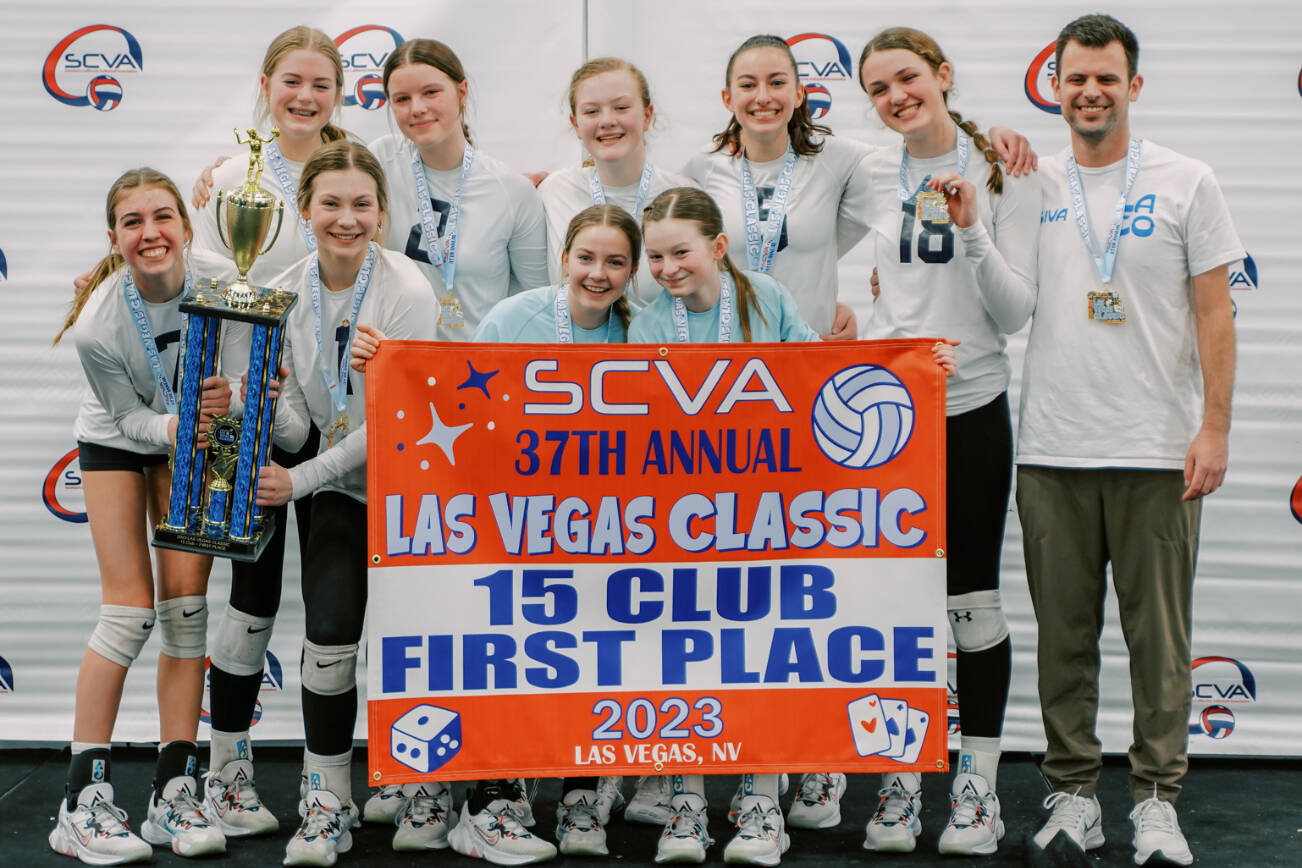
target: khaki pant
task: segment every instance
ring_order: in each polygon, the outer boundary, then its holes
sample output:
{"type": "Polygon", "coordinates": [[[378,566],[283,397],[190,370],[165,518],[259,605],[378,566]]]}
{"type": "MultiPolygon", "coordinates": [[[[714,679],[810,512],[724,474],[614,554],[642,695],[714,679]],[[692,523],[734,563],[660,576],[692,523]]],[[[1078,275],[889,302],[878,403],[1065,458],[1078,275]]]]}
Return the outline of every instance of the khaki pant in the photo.
{"type": "Polygon", "coordinates": [[[1101,764],[1101,745],[1095,733],[1098,702],[1099,648],[1106,590],[1105,567],[1110,561],[1123,634],[1129,651],[1133,710],[1133,742],[1129,750],[1131,790],[1136,802],[1154,796],[1174,802],[1187,769],[1188,722],[1191,706],[1191,630],[1192,586],[1197,554],[1201,501],[1181,502],[1184,486],[1181,472],[1121,469],[1085,470],[1024,466],[1018,468],[1017,498],[1030,591],[1038,625],[1039,691],[1048,746],[1042,770],[1054,790],[1093,795],[1101,764]]]}

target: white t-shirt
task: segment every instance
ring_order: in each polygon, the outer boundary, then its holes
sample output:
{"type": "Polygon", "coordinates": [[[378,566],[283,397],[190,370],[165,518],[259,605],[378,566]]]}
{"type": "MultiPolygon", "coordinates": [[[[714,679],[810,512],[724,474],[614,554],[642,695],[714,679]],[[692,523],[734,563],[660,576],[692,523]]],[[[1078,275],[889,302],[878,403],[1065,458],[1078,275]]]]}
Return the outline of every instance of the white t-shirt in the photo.
{"type": "MultiPolygon", "coordinates": [[[[964,230],[951,223],[925,225],[916,219],[915,204],[900,202],[899,170],[904,144],[874,152],[865,163],[870,169],[870,211],[881,294],[873,306],[865,335],[869,339],[932,337],[956,339],[957,374],[947,380],[947,415],[955,415],[984,406],[1008,388],[1011,373],[1004,337],[1024,326],[1035,304],[1035,260],[1041,197],[1038,179],[1004,177],[1003,194],[992,194],[985,187],[991,167],[973,147],[965,176],[977,189],[978,221],[964,230]]],[[[957,170],[957,153],[951,152],[935,159],[910,159],[909,193],[913,194],[926,176],[957,170]]]]}
{"type": "MultiPolygon", "coordinates": [[[[826,137],[820,154],[798,157],[784,223],[770,275],[790,291],[807,323],[821,334],[832,331],[838,290],[837,259],[862,238],[867,229],[866,185],[860,164],[872,148],[866,144],[836,137],[826,137]]],[[[712,144],[690,159],[683,172],[711,196],[721,210],[731,259],[739,269],[749,269],[741,193],[741,160],[724,152],[711,153],[712,144]]],[[[784,158],[750,165],[756,186],[761,233],[768,218],[768,202],[774,191],[784,158]]]]}
{"type": "MultiPolygon", "coordinates": [[[[538,188],[546,215],[548,243],[548,268],[551,280],[558,284],[562,278],[561,255],[568,227],[574,216],[592,205],[590,179],[595,171],[595,167],[569,167],[549,175],[538,188]]],[[[635,307],[644,305],[663,291],[651,276],[643,248],[638,267],[636,285],[630,284],[629,300],[635,307]]],[[[685,176],[663,170],[653,164],[653,176],[644,207],[667,189],[683,186],[696,186],[693,181],[685,176]]],[[[641,227],[642,214],[636,212],[638,185],[620,187],[604,186],[606,203],[624,208],[641,227]]]]}
{"type": "MultiPolygon", "coordinates": [[[[1124,304],[1126,321],[1118,326],[1087,318],[1087,294],[1102,289],[1100,275],[1076,227],[1066,175],[1066,150],[1040,163],[1043,208],[1038,257],[1038,296],[1027,349],[1019,419],[1018,464],[1081,468],[1181,469],[1202,417],[1202,385],[1191,277],[1243,258],[1244,252],[1218,184],[1208,165],[1144,140],[1141,167],[1130,194],[1111,285],[1124,304]]],[[[1124,181],[1125,159],[1111,166],[1079,170],[1096,243],[1101,243],[1124,181]]]]}
{"type": "MultiPolygon", "coordinates": [[[[80,406],[74,427],[76,440],[143,454],[166,454],[171,444],[168,436],[169,414],[142,345],[122,289],[125,266],[108,277],[93,290],[70,333],[74,341],[89,387],[80,406]]],[[[179,295],[162,304],[143,301],[166,377],[175,393],[179,386],[179,364],[182,333],[179,295]]]]}
{"type": "MultiPolygon", "coordinates": [[[[547,286],[526,291],[499,302],[481,322],[472,339],[477,342],[558,344],[555,303],[558,292],[568,292],[564,286],[547,286]]],[[[584,329],[571,320],[571,335],[574,343],[625,343],[625,328],[619,317],[612,311],[605,324],[595,329],[584,329]]]]}
{"type": "MultiPolygon", "coordinates": [[[[330,446],[325,435],[338,415],[325,383],[316,340],[315,319],[307,275],[311,259],[306,257],[277,278],[277,284],[300,295],[286,322],[282,363],[292,371],[282,386],[282,396],[277,408],[277,436],[288,446],[301,445],[309,417],[323,433],[317,456],[289,469],[295,500],[319,490],[340,492],[362,502],[366,502],[366,452],[365,375],[348,368],[347,433],[330,446]]],[[[370,283],[357,317],[357,324],[373,326],[392,339],[433,340],[438,306],[421,271],[403,256],[377,247],[378,253],[370,283]]],[[[340,353],[348,354],[347,328],[342,324],[351,314],[352,292],[330,292],[322,284],[322,340],[332,369],[337,376],[340,353]]],[[[247,358],[247,344],[229,349],[234,358],[247,358]]]]}
{"type": "MultiPolygon", "coordinates": [[[[476,150],[473,167],[463,191],[459,221],[454,292],[464,308],[464,327],[439,326],[435,337],[440,340],[468,340],[485,314],[499,301],[513,293],[548,283],[546,260],[546,229],[541,200],[529,180],[492,156],[476,150]]],[[[442,274],[432,263],[416,203],[410,145],[402,135],[387,135],[370,145],[385,170],[389,192],[389,210],[385,243],[388,248],[404,254],[416,264],[441,299],[446,295],[442,274]]],[[[442,239],[461,175],[459,167],[444,172],[423,167],[442,239]]]]}
{"type": "MultiPolygon", "coordinates": [[[[273,286],[272,279],[308,254],[296,202],[286,197],[268,163],[259,178],[259,188],[284,202],[283,223],[271,249],[256,259],[248,275],[249,282],[256,286],[273,286]]],[[[248,164],[247,151],[221,164],[213,172],[214,185],[209,203],[195,215],[193,249],[205,251],[230,262],[233,273],[233,254],[219,237],[217,221],[217,192],[241,188],[247,176],[248,164]]],[[[297,186],[304,164],[286,160],[286,166],[297,186]]],[[[195,280],[212,276],[196,265],[195,280]]],[[[228,205],[223,202],[221,208],[224,222],[228,205]]],[[[270,232],[275,232],[276,220],[273,216],[270,232]]],[[[222,234],[226,231],[223,221],[222,234]]]]}

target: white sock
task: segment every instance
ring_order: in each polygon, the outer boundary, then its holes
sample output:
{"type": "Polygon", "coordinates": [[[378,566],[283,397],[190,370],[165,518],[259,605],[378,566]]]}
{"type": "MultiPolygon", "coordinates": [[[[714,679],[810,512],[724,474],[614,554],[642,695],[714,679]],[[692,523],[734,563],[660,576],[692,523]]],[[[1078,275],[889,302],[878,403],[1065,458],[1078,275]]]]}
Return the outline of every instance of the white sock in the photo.
{"type": "Polygon", "coordinates": [[[231,733],[211,729],[209,766],[210,770],[218,772],[229,762],[239,759],[252,761],[253,757],[249,730],[231,733]]]}
{"type": "Polygon", "coordinates": [[[779,796],[778,788],[779,780],[779,774],[748,774],[742,776],[743,793],[747,795],[758,795],[767,796],[773,799],[775,806],[778,802],[779,796]]]}
{"type": "Polygon", "coordinates": [[[986,779],[991,789],[995,790],[997,779],[997,772],[1001,754],[1001,740],[997,737],[978,737],[962,735],[958,761],[954,770],[956,774],[968,773],[980,775],[986,779]]]}
{"type": "Polygon", "coordinates": [[[305,769],[308,779],[308,789],[326,789],[338,797],[346,805],[351,798],[351,779],[350,775],[352,755],[351,751],[332,756],[318,755],[305,750],[305,769]]]}
{"type": "Polygon", "coordinates": [[[686,793],[696,795],[704,799],[704,775],[673,775],[671,779],[671,791],[674,795],[686,793]]]}

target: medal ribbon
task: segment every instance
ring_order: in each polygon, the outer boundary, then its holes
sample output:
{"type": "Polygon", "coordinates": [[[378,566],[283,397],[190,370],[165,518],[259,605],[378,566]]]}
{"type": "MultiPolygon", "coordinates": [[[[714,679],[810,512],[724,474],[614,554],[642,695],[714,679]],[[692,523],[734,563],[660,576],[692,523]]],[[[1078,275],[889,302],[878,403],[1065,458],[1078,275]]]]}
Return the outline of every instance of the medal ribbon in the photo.
{"type": "Polygon", "coordinates": [[[347,382],[350,348],[355,336],[359,311],[369,286],[376,259],[376,246],[371,243],[364,261],[351,288],[352,298],[346,344],[336,371],[330,356],[326,353],[323,338],[321,287],[318,257],[312,256],[308,272],[310,297],[314,314],[314,331],[322,377],[336,412],[345,413],[347,402],[347,382]]]}
{"type": "Polygon", "coordinates": [[[1093,238],[1078,167],[1073,155],[1069,154],[1066,161],[1066,173],[1070,191],[1072,207],[1079,233],[1089,253],[1093,259],[1105,289],[1109,287],[1116,262],[1126,203],[1142,161],[1142,145],[1140,140],[1132,137],[1129,143],[1126,161],[1125,180],[1113,212],[1105,249],[1100,253],[1093,238]]]}
{"type": "MultiPolygon", "coordinates": [[[[726,270],[720,270],[719,321],[717,343],[730,343],[732,339],[733,306],[732,301],[732,281],[726,270]]],[[[674,298],[672,302],[672,313],[677,343],[690,343],[687,308],[681,298],[674,298]]]]}
{"type": "Polygon", "coordinates": [[[292,210],[309,253],[315,253],[317,248],[316,239],[312,232],[310,224],[302,218],[297,202],[297,193],[298,185],[289,169],[285,159],[276,141],[266,143],[263,150],[265,163],[269,166],[281,189],[287,210],[292,210]]]}
{"type": "MultiPolygon", "coordinates": [[[[572,320],[568,304],[568,286],[564,283],[556,287],[556,295],[554,301],[554,307],[557,337],[557,342],[563,344],[574,344],[572,320]]],[[[606,335],[604,343],[611,343],[611,321],[614,317],[613,311],[609,311],[606,322],[606,335]]]]}
{"type": "MultiPolygon", "coordinates": [[[[654,167],[647,161],[642,171],[637,190],[633,215],[640,222],[642,212],[648,199],[654,175],[654,167]]],[[[602,183],[594,166],[589,180],[590,196],[593,205],[605,205],[607,201],[602,183]]]]}
{"type": "MultiPolygon", "coordinates": [[[[906,146],[902,151],[902,156],[899,170],[898,195],[901,202],[908,203],[914,200],[917,192],[921,190],[921,184],[918,191],[910,192],[909,174],[911,161],[906,146]]],[[[957,171],[960,176],[965,176],[970,156],[970,139],[959,130],[956,141],[957,161],[957,171]]],[[[921,183],[925,184],[932,176],[928,175],[921,183]]]]}
{"type": "Polygon", "coordinates": [[[776,254],[782,227],[788,207],[791,187],[796,169],[797,157],[789,142],[770,203],[768,217],[762,236],[759,225],[759,209],[757,192],[749,162],[743,153],[741,160],[741,192],[748,265],[750,270],[765,273],[769,272],[776,254]]]}
{"type": "Polygon", "coordinates": [[[446,237],[440,238],[437,229],[438,224],[432,204],[424,167],[418,148],[411,143],[411,162],[416,199],[424,237],[434,266],[440,270],[448,297],[453,294],[458,242],[458,230],[464,186],[474,164],[475,149],[467,142],[463,154],[462,167],[450,213],[446,225],[446,237]]]}
{"type": "MultiPolygon", "coordinates": [[[[135,285],[129,268],[125,271],[121,286],[126,303],[153,376],[168,413],[175,415],[178,411],[179,404],[176,394],[165,373],[145,304],[135,285]]],[[[190,293],[193,288],[191,273],[187,267],[181,297],[190,293]]]]}

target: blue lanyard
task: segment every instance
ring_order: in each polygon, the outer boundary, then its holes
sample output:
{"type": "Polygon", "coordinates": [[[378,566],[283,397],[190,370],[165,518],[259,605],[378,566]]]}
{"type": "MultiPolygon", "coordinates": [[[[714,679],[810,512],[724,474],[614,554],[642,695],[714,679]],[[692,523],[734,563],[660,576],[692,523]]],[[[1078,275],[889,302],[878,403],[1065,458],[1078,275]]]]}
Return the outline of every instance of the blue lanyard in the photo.
{"type": "Polygon", "coordinates": [[[350,349],[356,330],[359,311],[368,289],[376,259],[376,248],[373,243],[368,245],[368,252],[351,289],[352,298],[346,343],[336,372],[332,356],[326,353],[323,338],[321,283],[319,273],[319,260],[315,255],[311,259],[308,274],[310,296],[314,315],[315,336],[321,373],[335,410],[340,413],[345,412],[347,401],[347,377],[350,349]]]}
{"type": "MultiPolygon", "coordinates": [[[[733,306],[732,301],[732,282],[728,273],[721,269],[720,276],[719,321],[717,343],[730,343],[732,339],[733,306]]],[[[674,297],[672,303],[672,314],[676,339],[680,343],[691,343],[687,310],[682,299],[674,297]]]]}
{"type": "Polygon", "coordinates": [[[298,185],[290,170],[277,143],[273,141],[266,144],[264,148],[264,159],[270,167],[282,191],[286,208],[294,213],[308,252],[314,254],[318,246],[309,222],[303,219],[297,201],[297,193],[298,185]]]}
{"type": "MultiPolygon", "coordinates": [[[[169,414],[174,414],[178,412],[179,403],[174,390],[165,373],[152,328],[144,302],[135,285],[129,267],[125,272],[122,281],[122,290],[126,303],[160,395],[169,414]]],[[[191,275],[187,267],[181,297],[190,293],[193,288],[191,275]]]]}
{"type": "Polygon", "coordinates": [[[1087,212],[1078,166],[1072,154],[1068,154],[1066,162],[1066,174],[1070,190],[1072,206],[1079,233],[1089,253],[1093,259],[1104,287],[1109,287],[1115,267],[1127,199],[1137,176],[1142,160],[1142,145],[1139,139],[1130,138],[1126,161],[1125,180],[1112,215],[1112,220],[1104,250],[1100,253],[1094,241],[1087,212]]]}
{"type": "MultiPolygon", "coordinates": [[[[643,210],[648,199],[654,175],[654,167],[647,161],[642,171],[636,194],[634,209],[632,216],[640,222],[643,210]]],[[[603,205],[607,204],[604,188],[598,174],[596,167],[594,165],[589,181],[590,198],[593,205],[603,205]]]]}
{"type": "Polygon", "coordinates": [[[788,207],[791,188],[797,164],[797,157],[789,142],[770,203],[768,217],[762,236],[759,224],[759,209],[757,192],[749,162],[743,153],[741,160],[741,192],[748,264],[750,270],[765,273],[769,272],[777,252],[782,227],[788,207]]]}
{"type": "MultiPolygon", "coordinates": [[[[909,175],[911,162],[906,145],[902,150],[902,155],[899,170],[898,195],[901,202],[906,203],[913,201],[918,191],[910,192],[911,186],[909,175]]],[[[965,176],[970,156],[970,138],[958,131],[956,140],[957,162],[957,171],[960,176],[965,176]]],[[[930,180],[929,174],[923,181],[930,180]]]]}
{"type": "MultiPolygon", "coordinates": [[[[556,295],[554,301],[554,308],[557,337],[557,342],[563,344],[574,344],[572,320],[568,304],[568,285],[562,284],[556,287],[556,295]]],[[[603,343],[611,343],[611,321],[614,317],[613,311],[608,311],[606,323],[606,335],[603,343]]]]}
{"type": "Polygon", "coordinates": [[[411,143],[411,162],[416,199],[424,237],[434,266],[440,270],[448,297],[452,297],[458,248],[458,231],[464,187],[473,167],[476,152],[468,142],[464,150],[461,170],[451,211],[446,224],[446,237],[440,238],[425,173],[425,168],[417,147],[411,143]]]}

